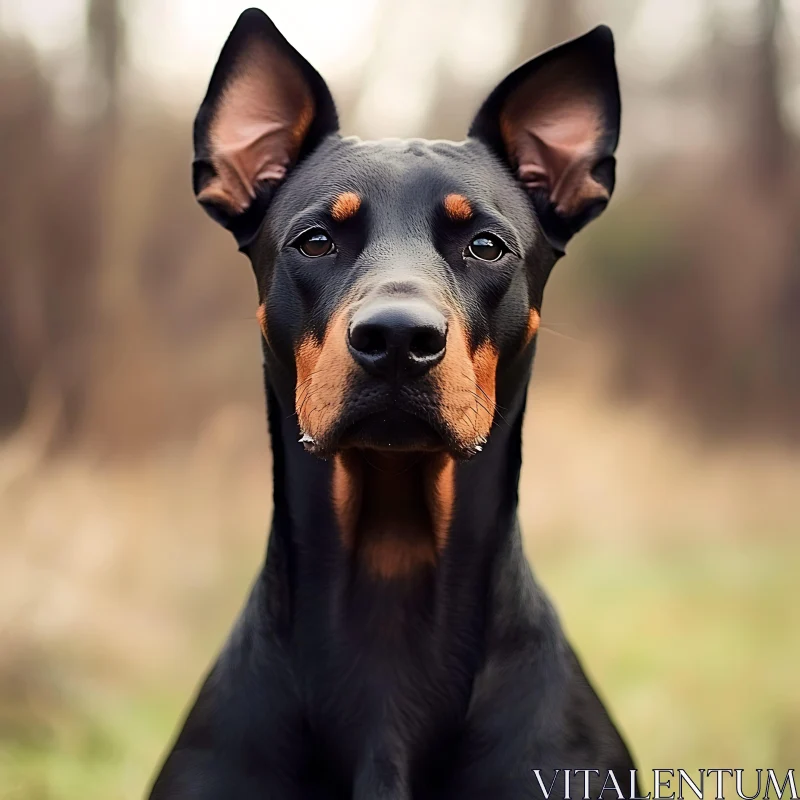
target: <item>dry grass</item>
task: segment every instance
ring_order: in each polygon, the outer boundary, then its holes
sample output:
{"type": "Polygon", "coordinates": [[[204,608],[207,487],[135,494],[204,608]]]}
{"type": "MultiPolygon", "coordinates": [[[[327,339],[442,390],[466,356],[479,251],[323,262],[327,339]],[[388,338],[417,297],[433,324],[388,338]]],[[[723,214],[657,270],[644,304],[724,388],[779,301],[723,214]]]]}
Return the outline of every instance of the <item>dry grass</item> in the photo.
{"type": "MultiPolygon", "coordinates": [[[[528,548],[541,580],[550,589],[571,636],[645,767],[787,766],[800,750],[800,686],[795,676],[800,653],[800,606],[793,597],[800,560],[799,460],[794,454],[750,446],[708,451],[689,441],[645,410],[603,403],[585,383],[538,383],[529,408],[521,507],[528,548]]],[[[165,450],[134,461],[100,462],[87,453],[41,462],[35,429],[25,431],[0,452],[0,796],[6,800],[139,798],[186,701],[228,628],[262,556],[269,509],[269,460],[261,410],[243,406],[224,409],[210,419],[196,445],[165,450]]]]}

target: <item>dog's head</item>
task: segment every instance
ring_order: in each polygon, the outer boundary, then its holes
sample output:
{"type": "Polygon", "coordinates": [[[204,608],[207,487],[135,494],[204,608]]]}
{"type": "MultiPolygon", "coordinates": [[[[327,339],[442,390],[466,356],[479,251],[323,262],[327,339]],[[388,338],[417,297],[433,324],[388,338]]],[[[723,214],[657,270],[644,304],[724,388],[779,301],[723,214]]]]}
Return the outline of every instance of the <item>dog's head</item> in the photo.
{"type": "Polygon", "coordinates": [[[620,104],[611,32],[602,26],[519,67],[497,86],[477,113],[465,142],[406,140],[367,142],[339,136],[335,105],[322,77],[294,50],[262,12],[250,9],[241,16],[223,49],[195,123],[193,185],[198,200],[214,218],[230,230],[253,263],[260,292],[259,318],[272,367],[290,376],[302,440],[310,450],[324,456],[350,447],[401,450],[443,450],[463,459],[480,451],[490,434],[496,408],[496,387],[503,373],[526,358],[538,328],[543,290],[549,271],[572,235],[604,209],[613,191],[620,104]]]}

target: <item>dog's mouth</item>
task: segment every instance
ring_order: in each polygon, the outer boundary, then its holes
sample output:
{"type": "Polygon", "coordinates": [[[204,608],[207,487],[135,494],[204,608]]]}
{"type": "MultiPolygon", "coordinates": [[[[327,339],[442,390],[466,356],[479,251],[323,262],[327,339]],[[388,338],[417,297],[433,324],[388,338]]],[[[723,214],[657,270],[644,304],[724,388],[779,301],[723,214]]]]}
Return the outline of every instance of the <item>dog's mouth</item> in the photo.
{"type": "Polygon", "coordinates": [[[315,437],[304,432],[300,440],[308,451],[323,458],[328,458],[342,451],[356,449],[396,453],[428,453],[443,452],[459,459],[466,459],[479,452],[485,442],[484,438],[466,443],[457,438],[443,419],[435,399],[425,393],[402,390],[397,394],[362,392],[345,406],[338,419],[322,436],[315,437]]]}

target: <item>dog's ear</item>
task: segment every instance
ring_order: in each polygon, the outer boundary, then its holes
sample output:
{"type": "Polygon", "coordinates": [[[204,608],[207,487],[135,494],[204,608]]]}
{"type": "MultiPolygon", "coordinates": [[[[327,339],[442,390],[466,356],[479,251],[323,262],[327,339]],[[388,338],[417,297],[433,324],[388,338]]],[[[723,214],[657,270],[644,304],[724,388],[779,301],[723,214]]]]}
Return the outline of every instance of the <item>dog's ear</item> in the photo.
{"type": "Polygon", "coordinates": [[[241,14],[222,50],[194,124],[193,188],[197,199],[210,215],[233,233],[241,247],[245,246],[259,228],[269,199],[290,168],[306,155],[326,136],[338,130],[337,111],[325,82],[309,63],[286,41],[269,18],[258,9],[249,9],[241,14]]]}
{"type": "Polygon", "coordinates": [[[562,251],[570,237],[605,208],[613,190],[615,179],[615,151],[618,140],[620,120],[620,100],[612,34],[609,28],[600,26],[583,36],[559,46],[522,65],[503,80],[488,97],[472,123],[469,135],[483,141],[510,166],[531,197],[547,237],[558,251],[562,251]]]}

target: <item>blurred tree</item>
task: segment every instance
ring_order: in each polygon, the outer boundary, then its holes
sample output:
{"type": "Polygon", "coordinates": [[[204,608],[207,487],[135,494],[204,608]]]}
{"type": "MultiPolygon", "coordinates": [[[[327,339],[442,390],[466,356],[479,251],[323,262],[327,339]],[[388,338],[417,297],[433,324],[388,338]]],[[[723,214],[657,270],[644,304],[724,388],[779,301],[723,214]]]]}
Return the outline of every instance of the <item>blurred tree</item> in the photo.
{"type": "Polygon", "coordinates": [[[87,28],[90,69],[93,81],[100,90],[100,102],[99,115],[106,125],[113,122],[118,114],[121,77],[126,53],[125,34],[125,23],[120,0],[88,0],[86,27],[87,28]]]}
{"type": "Polygon", "coordinates": [[[0,215],[0,433],[12,430],[28,415],[36,416],[41,406],[58,408],[58,421],[53,432],[53,444],[67,442],[78,430],[91,387],[92,345],[97,331],[99,279],[106,259],[104,213],[110,192],[114,190],[112,177],[124,49],[124,25],[119,0],[91,0],[86,11],[88,58],[87,95],[98,103],[85,121],[66,120],[58,113],[49,79],[31,50],[7,41],[0,51],[0,83],[2,87],[0,167],[6,188],[0,215]]]}
{"type": "Polygon", "coordinates": [[[781,17],[781,0],[759,0],[756,22],[756,35],[752,50],[752,78],[749,85],[748,100],[744,105],[751,158],[750,162],[755,173],[765,184],[767,188],[774,188],[775,184],[784,180],[789,152],[789,139],[782,115],[781,92],[781,78],[779,64],[778,39],[779,24],[781,17]]]}
{"type": "Polygon", "coordinates": [[[0,170],[3,176],[4,191],[0,194],[0,434],[7,432],[19,424],[28,405],[30,392],[41,364],[47,341],[47,322],[42,303],[46,285],[42,262],[37,246],[35,201],[44,182],[46,166],[47,138],[54,111],[50,88],[32,51],[18,43],[0,38],[0,85],[2,89],[0,108],[0,170]]]}
{"type": "Polygon", "coordinates": [[[782,20],[780,0],[757,0],[748,28],[752,35],[739,41],[724,16],[732,12],[726,4],[712,1],[707,19],[710,26],[707,50],[688,61],[668,85],[680,103],[700,99],[711,112],[711,147],[691,157],[678,149],[671,159],[638,175],[631,198],[621,197],[601,229],[592,229],[586,250],[588,274],[606,281],[602,290],[616,324],[610,327],[618,356],[620,387],[664,399],[694,417],[702,431],[716,435],[737,435],[745,431],[800,436],[800,359],[797,354],[800,341],[800,161],[797,145],[783,119],[779,38],[782,20]]]}

